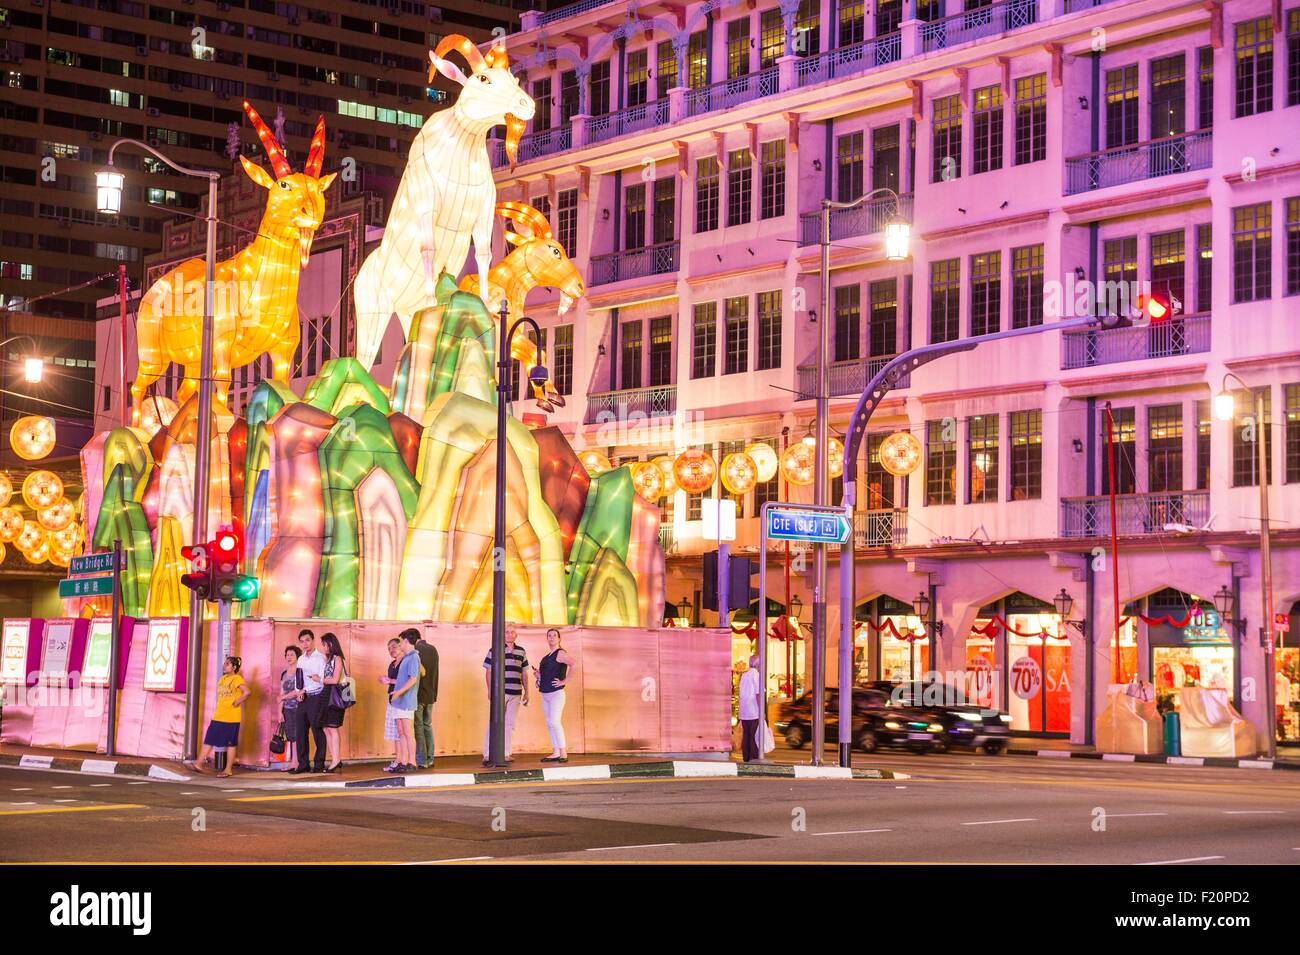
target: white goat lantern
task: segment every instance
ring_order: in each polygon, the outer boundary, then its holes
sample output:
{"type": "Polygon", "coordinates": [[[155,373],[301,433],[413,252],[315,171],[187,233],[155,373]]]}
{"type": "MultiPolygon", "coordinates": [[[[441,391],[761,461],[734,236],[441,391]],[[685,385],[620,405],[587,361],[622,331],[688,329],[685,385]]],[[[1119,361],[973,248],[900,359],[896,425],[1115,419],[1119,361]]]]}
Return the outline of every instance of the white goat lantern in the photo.
{"type": "Polygon", "coordinates": [[[353,285],[358,334],[357,357],[366,369],[372,366],[392,313],[398,316],[405,337],[409,335],[413,314],[435,305],[434,287],[441,272],[461,275],[472,239],[480,289],[487,289],[497,192],[487,148],[486,134],[495,126],[507,126],[506,153],[513,164],[525,123],[533,117],[536,106],[510,71],[505,47],[497,44],[485,56],[465,36],[449,35],[430,53],[430,81],[435,70],[463,87],[453,106],[433,114],[415,137],[380,246],[364,262],[353,285]],[[468,77],[445,56],[454,50],[462,54],[470,68],[468,77]]]}

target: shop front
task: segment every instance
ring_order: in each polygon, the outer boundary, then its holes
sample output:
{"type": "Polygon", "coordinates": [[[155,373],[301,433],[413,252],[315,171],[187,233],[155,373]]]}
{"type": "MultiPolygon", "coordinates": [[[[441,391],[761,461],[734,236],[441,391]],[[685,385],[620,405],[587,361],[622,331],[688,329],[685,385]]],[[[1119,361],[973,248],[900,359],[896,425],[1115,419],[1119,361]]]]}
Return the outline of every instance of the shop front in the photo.
{"type": "Polygon", "coordinates": [[[1138,616],[1130,606],[1129,620],[1137,616],[1146,626],[1149,680],[1154,684],[1160,710],[1177,709],[1180,689],[1191,687],[1221,689],[1226,691],[1234,706],[1239,708],[1239,661],[1231,627],[1215,609],[1212,601],[1167,588],[1146,598],[1144,612],[1138,616]]]}
{"type": "Polygon", "coordinates": [[[855,677],[857,681],[884,680],[899,683],[922,679],[930,667],[930,639],[924,628],[921,618],[915,614],[912,606],[888,595],[882,595],[858,605],[855,611],[855,677]]]}
{"type": "Polygon", "coordinates": [[[1012,731],[1053,736],[1069,735],[1072,693],[1070,678],[1071,648],[1066,629],[1052,605],[1018,591],[982,608],[966,640],[966,692],[978,705],[1008,712],[1012,731]]]}
{"type": "Polygon", "coordinates": [[[1279,745],[1300,746],[1300,647],[1296,638],[1300,631],[1300,600],[1292,604],[1286,617],[1287,629],[1276,632],[1275,661],[1275,699],[1277,726],[1277,741],[1279,745]]]}

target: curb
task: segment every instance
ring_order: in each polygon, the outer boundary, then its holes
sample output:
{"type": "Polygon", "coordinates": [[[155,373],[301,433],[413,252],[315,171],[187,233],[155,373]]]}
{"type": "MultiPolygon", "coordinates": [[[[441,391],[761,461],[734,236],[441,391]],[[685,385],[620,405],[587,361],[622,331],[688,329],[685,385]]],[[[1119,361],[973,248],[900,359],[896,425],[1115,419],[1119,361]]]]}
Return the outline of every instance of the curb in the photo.
{"type": "Polygon", "coordinates": [[[191,777],[156,764],[125,763],[110,759],[57,757],[27,754],[21,755],[0,755],[0,767],[40,770],[52,770],[67,771],[91,775],[132,776],[172,782],[189,781],[191,777]]]}
{"type": "Polygon", "coordinates": [[[1300,761],[1285,761],[1263,758],[1192,757],[1178,756],[1108,753],[1089,751],[1023,749],[1012,747],[1007,750],[1008,754],[1034,756],[1042,758],[1067,759],[1073,758],[1134,763],[1159,764],[1181,766],[1300,771],[1300,761]]]}

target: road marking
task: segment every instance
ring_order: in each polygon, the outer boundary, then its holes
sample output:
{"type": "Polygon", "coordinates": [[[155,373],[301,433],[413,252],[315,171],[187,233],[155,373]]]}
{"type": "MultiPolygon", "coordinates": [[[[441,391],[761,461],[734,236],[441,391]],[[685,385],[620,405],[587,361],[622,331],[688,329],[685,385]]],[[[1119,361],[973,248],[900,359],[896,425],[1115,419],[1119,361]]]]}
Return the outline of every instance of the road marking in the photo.
{"type": "Polygon", "coordinates": [[[811,833],[811,835],[821,836],[834,835],[859,834],[863,834],[887,832],[891,832],[894,830],[887,828],[880,829],[853,830],[841,831],[832,831],[811,833]]]}
{"type": "Polygon", "coordinates": [[[450,863],[490,860],[495,857],[487,856],[480,856],[478,857],[467,857],[421,861],[411,861],[399,863],[401,865],[413,866],[414,865],[428,865],[450,863]]]}
{"type": "Polygon", "coordinates": [[[1018,823],[1023,822],[1038,821],[1034,818],[1015,818],[1011,819],[1007,819],[984,821],[963,822],[962,825],[967,826],[990,825],[995,824],[1018,823]]]}
{"type": "MultiPolygon", "coordinates": [[[[543,791],[557,785],[565,788],[576,787],[656,784],[669,784],[681,781],[680,777],[638,777],[603,780],[581,780],[560,784],[546,784],[539,780],[433,788],[389,787],[317,790],[261,796],[238,796],[230,801],[248,802],[275,801],[339,797],[413,795],[440,795],[451,792],[469,792],[482,793],[510,789],[536,789],[543,791]]],[[[744,777],[700,777],[694,780],[700,782],[732,783],[739,779],[749,782],[760,781],[766,777],[748,776],[744,777]]],[[[872,782],[865,779],[852,782],[872,782]]]]}
{"type": "Polygon", "coordinates": [[[57,790],[69,789],[74,788],[70,785],[55,785],[50,788],[57,790]]]}
{"type": "Polygon", "coordinates": [[[183,791],[178,794],[183,795],[194,795],[201,794],[197,791],[183,791]]]}
{"type": "Polygon", "coordinates": [[[1285,810],[1223,810],[1224,814],[1236,815],[1253,814],[1284,814],[1285,810]]]}
{"type": "Polygon", "coordinates": [[[134,782],[128,782],[127,785],[131,785],[135,786],[142,785],[147,785],[148,783],[144,781],[136,781],[134,782]]]}
{"type": "Polygon", "coordinates": [[[0,811],[0,816],[7,815],[21,815],[51,813],[82,812],[112,810],[140,809],[148,808],[142,804],[110,804],[112,805],[47,807],[29,810],[7,811],[0,811]]]}
{"type": "Polygon", "coordinates": [[[56,799],[52,802],[59,803],[72,803],[77,800],[71,799],[56,799]]]}
{"type": "Polygon", "coordinates": [[[1141,863],[1137,863],[1137,865],[1168,865],[1199,862],[1221,860],[1226,857],[1219,855],[1213,856],[1197,857],[1141,863]]]}
{"type": "Polygon", "coordinates": [[[678,845],[678,843],[662,843],[658,844],[647,844],[619,846],[596,847],[585,849],[589,852],[627,850],[657,847],[665,847],[678,845]]]}
{"type": "Polygon", "coordinates": [[[1122,818],[1166,816],[1169,813],[1161,812],[1140,812],[1138,813],[1107,813],[1105,818],[1122,818]]]}
{"type": "Polygon", "coordinates": [[[11,789],[12,792],[24,792],[31,791],[31,787],[19,787],[11,789]]]}
{"type": "Polygon", "coordinates": [[[15,806],[29,806],[36,805],[36,803],[31,801],[25,802],[14,802],[9,805],[15,806]]]}
{"type": "Polygon", "coordinates": [[[91,788],[97,788],[108,787],[112,785],[108,783],[97,783],[95,784],[90,784],[91,788]]]}

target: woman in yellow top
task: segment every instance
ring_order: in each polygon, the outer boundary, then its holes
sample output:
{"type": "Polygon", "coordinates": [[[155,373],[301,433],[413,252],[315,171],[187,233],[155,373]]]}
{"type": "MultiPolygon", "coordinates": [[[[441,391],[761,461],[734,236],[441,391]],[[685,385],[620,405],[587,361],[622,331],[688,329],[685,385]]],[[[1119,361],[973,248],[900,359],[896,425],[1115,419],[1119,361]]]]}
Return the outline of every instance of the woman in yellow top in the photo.
{"type": "MultiPolygon", "coordinates": [[[[197,772],[203,772],[202,766],[214,751],[224,752],[237,746],[243,704],[250,695],[250,691],[244,679],[239,674],[241,663],[240,657],[228,656],[223,663],[223,674],[218,684],[216,710],[206,732],[201,754],[194,767],[197,772]]],[[[217,775],[225,777],[233,776],[233,755],[227,762],[225,770],[217,775]]]]}

